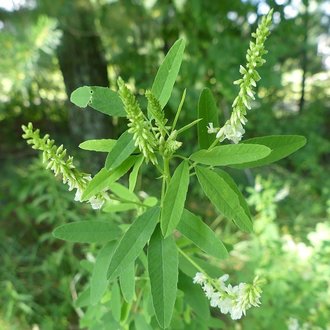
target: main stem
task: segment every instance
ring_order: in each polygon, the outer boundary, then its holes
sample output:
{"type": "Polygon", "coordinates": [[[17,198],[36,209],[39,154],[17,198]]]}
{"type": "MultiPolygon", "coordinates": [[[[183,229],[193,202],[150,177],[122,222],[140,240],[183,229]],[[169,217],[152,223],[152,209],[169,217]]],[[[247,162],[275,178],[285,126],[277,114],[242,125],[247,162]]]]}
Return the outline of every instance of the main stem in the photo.
{"type": "Polygon", "coordinates": [[[170,172],[169,163],[170,159],[164,156],[163,159],[163,177],[162,184],[161,201],[161,208],[163,205],[164,199],[166,191],[167,188],[170,180],[170,172]]]}

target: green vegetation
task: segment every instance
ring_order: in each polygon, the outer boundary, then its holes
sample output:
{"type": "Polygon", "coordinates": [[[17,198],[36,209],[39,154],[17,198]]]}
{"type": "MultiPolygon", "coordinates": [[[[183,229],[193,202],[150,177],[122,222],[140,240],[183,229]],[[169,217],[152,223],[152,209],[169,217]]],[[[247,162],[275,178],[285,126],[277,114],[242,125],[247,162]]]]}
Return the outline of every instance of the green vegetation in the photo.
{"type": "Polygon", "coordinates": [[[329,169],[329,93],[328,54],[322,54],[322,44],[327,37],[326,1],[306,0],[298,4],[288,1],[134,1],[55,1],[40,0],[10,9],[0,6],[1,51],[0,66],[0,143],[1,159],[0,212],[2,224],[0,234],[0,329],[31,329],[35,324],[41,329],[129,329],[157,329],[170,324],[171,329],[326,329],[330,326],[329,309],[330,176],[329,169]],[[225,316],[226,304],[214,309],[198,285],[201,279],[194,276],[201,271],[209,276],[208,285],[216,285],[211,280],[221,276],[228,293],[227,272],[231,283],[254,283],[244,287],[250,298],[242,307],[247,316],[234,312],[225,316]],[[274,8],[271,35],[266,42],[267,29],[261,27],[255,43],[249,44],[249,37],[270,7],[274,8]],[[27,147],[20,135],[23,123],[25,137],[35,148],[43,152],[43,160],[27,147]],[[33,126],[50,135],[59,146],[47,136],[43,140],[33,126]],[[57,176],[45,170],[43,161],[57,176]]]}

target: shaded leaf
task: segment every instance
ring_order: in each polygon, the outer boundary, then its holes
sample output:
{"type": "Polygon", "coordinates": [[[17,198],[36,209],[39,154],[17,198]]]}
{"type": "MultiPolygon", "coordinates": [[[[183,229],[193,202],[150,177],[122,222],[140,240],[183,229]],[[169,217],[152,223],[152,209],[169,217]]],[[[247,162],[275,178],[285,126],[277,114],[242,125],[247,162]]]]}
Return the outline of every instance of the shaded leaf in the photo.
{"type": "Polygon", "coordinates": [[[110,309],[114,318],[117,322],[120,322],[121,316],[121,305],[122,307],[121,300],[120,290],[117,279],[113,284],[111,290],[111,296],[110,305],[110,309]]]}
{"type": "Polygon", "coordinates": [[[178,229],[183,235],[189,239],[201,249],[208,254],[221,259],[227,257],[228,253],[225,247],[221,241],[211,229],[208,225],[203,222],[200,218],[184,208],[181,219],[178,225],[178,229]]]}
{"type": "Polygon", "coordinates": [[[209,303],[202,289],[199,285],[194,284],[192,278],[186,275],[180,271],[179,276],[178,288],[184,292],[185,301],[189,304],[196,314],[206,322],[210,317],[209,303]]]}
{"type": "Polygon", "coordinates": [[[98,243],[105,242],[117,239],[121,235],[121,231],[118,226],[112,223],[104,221],[94,220],[96,221],[82,221],[65,224],[56,228],[53,232],[53,236],[60,239],[72,242],[83,243],[98,243]]]}
{"type": "Polygon", "coordinates": [[[218,211],[231,220],[242,230],[248,232],[252,232],[253,228],[251,220],[241,205],[239,196],[227,183],[224,179],[215,172],[211,170],[196,166],[196,173],[200,184],[205,194],[212,203],[217,209],[218,211]]]}
{"type": "Polygon", "coordinates": [[[144,246],[145,246],[154,230],[159,219],[159,207],[154,207],[149,209],[141,215],[131,224],[129,228],[123,236],[118,245],[111,260],[107,276],[113,278],[118,275],[130,264],[139,256],[144,246]]]}
{"type": "Polygon", "coordinates": [[[138,176],[139,171],[144,159],[145,158],[141,155],[136,161],[131,172],[129,176],[129,191],[133,192],[135,188],[138,176]]]}
{"type": "Polygon", "coordinates": [[[209,123],[213,123],[214,127],[219,127],[218,113],[218,109],[212,93],[209,88],[204,88],[201,93],[198,104],[198,118],[202,119],[198,124],[197,128],[198,130],[198,140],[200,149],[206,149],[212,144],[215,139],[215,134],[209,134],[207,131],[207,127],[209,123]]]}
{"type": "Polygon", "coordinates": [[[170,324],[172,317],[177,290],[178,272],[178,254],[175,241],[172,235],[164,239],[158,225],[151,238],[148,249],[148,269],[150,280],[152,300],[157,320],[161,328],[167,328],[170,324]]]}
{"type": "Polygon", "coordinates": [[[100,251],[97,256],[92,275],[90,283],[91,288],[90,289],[90,303],[93,305],[97,304],[101,299],[107,287],[108,283],[107,276],[107,272],[111,258],[117,243],[113,241],[106,244],[100,251]]]}
{"type": "Polygon", "coordinates": [[[187,162],[183,161],[176,169],[171,179],[167,190],[164,199],[161,215],[161,229],[164,236],[165,237],[169,236],[173,231],[175,229],[181,218],[181,216],[184,206],[189,183],[189,167],[187,162]]]}
{"type": "Polygon", "coordinates": [[[128,265],[126,269],[121,273],[119,277],[119,281],[121,289],[122,294],[126,302],[130,303],[133,299],[135,294],[135,262],[132,262],[132,263],[128,265]]]}

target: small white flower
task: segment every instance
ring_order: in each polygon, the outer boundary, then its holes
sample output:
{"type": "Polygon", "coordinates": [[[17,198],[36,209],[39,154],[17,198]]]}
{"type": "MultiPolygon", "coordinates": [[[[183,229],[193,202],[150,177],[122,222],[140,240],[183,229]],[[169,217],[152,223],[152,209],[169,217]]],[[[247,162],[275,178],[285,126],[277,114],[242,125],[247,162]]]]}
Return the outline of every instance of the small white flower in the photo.
{"type": "Polygon", "coordinates": [[[203,286],[203,290],[205,294],[208,299],[211,299],[212,295],[213,293],[214,295],[214,290],[212,286],[213,285],[208,284],[210,283],[205,283],[203,286]]]}
{"type": "Polygon", "coordinates": [[[229,275],[228,274],[224,274],[224,275],[218,278],[218,282],[220,287],[224,292],[226,288],[225,281],[227,281],[229,277],[229,275]]]}
{"type": "Polygon", "coordinates": [[[220,302],[220,294],[219,292],[216,292],[212,293],[210,300],[210,303],[211,307],[218,307],[218,306],[220,302]]]}
{"type": "Polygon", "coordinates": [[[197,272],[193,280],[193,283],[196,284],[196,283],[199,284],[204,284],[206,280],[206,278],[205,274],[201,273],[202,272],[197,272]]]}
{"type": "Polygon", "coordinates": [[[218,128],[214,128],[213,124],[214,123],[210,122],[207,127],[207,131],[209,135],[210,134],[217,133],[219,129],[218,128]]]}
{"type": "Polygon", "coordinates": [[[103,205],[104,204],[104,200],[102,200],[97,198],[93,197],[89,199],[89,203],[90,203],[93,209],[100,209],[103,205]]]}
{"type": "Polygon", "coordinates": [[[241,318],[244,313],[245,316],[245,310],[241,309],[242,308],[238,305],[234,306],[233,306],[230,312],[230,315],[233,320],[237,320],[241,318]]]}
{"type": "Polygon", "coordinates": [[[220,309],[221,313],[226,314],[230,312],[232,308],[232,300],[230,298],[226,298],[221,300],[220,301],[218,305],[219,309],[220,309]]]}
{"type": "Polygon", "coordinates": [[[76,201],[77,201],[81,202],[82,190],[78,188],[77,189],[74,199],[76,201]]]}

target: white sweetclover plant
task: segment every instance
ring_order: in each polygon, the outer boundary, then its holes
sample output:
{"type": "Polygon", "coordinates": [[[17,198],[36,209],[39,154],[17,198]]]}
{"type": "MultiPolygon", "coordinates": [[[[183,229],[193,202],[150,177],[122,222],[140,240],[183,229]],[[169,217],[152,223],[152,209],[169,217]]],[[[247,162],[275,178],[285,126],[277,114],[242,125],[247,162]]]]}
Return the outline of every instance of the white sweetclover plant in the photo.
{"type": "Polygon", "coordinates": [[[211,258],[218,260],[229,256],[226,247],[215,232],[199,217],[184,207],[191,176],[196,175],[202,191],[218,211],[241,230],[249,233],[253,232],[253,223],[246,201],[230,175],[220,167],[247,168],[267,165],[285,157],[302,147],[306,142],[305,137],[292,135],[260,137],[242,141],[247,112],[254,98],[256,83],[260,78],[256,69],[264,63],[265,47],[272,16],[271,11],[261,22],[257,30],[252,36],[256,41],[250,43],[245,67],[241,66],[240,71],[242,78],[235,82],[239,87],[239,93],[232,105],[233,110],[229,119],[220,127],[216,103],[209,89],[204,89],[201,93],[198,105],[198,118],[186,126],[177,128],[185,96],[185,90],[173,123],[168,122],[165,109],[181,65],[185,44],[181,38],[170,49],[159,69],[150,90],[146,91],[147,109],[142,109],[134,95],[122,79],[118,77],[118,90],[94,86],[82,86],[71,94],[71,102],[82,108],[89,107],[110,116],[127,118],[127,130],[116,140],[109,139],[89,140],[80,144],[80,149],[107,153],[105,164],[94,176],[79,171],[73,164],[73,158],[67,155],[63,146],[57,147],[47,134],[41,138],[38,130],[34,129],[31,123],[23,127],[23,138],[35,149],[42,151],[44,163],[69,186],[69,190],[76,190],[75,200],[90,203],[93,208],[108,212],[129,212],[134,220],[127,222],[117,220],[101,221],[81,221],[65,224],[55,229],[53,233],[56,238],[79,243],[97,243],[100,249],[92,269],[89,285],[76,301],[76,306],[87,308],[81,322],[81,326],[101,329],[102,322],[106,322],[108,328],[142,329],[173,328],[180,322],[192,329],[205,329],[222,325],[221,321],[211,316],[209,305],[236,320],[245,315],[248,309],[259,306],[261,302],[261,280],[256,277],[252,284],[242,283],[234,286],[226,283],[230,277],[226,274],[217,278],[211,276],[207,261],[211,258]],[[141,173],[141,167],[147,165],[156,167],[162,182],[158,198],[153,197],[141,198],[136,189],[137,178],[141,173]],[[195,151],[189,158],[180,154],[180,135],[189,129],[195,129],[197,124],[198,140],[195,151]],[[234,143],[220,144],[226,139],[234,143]]]}

